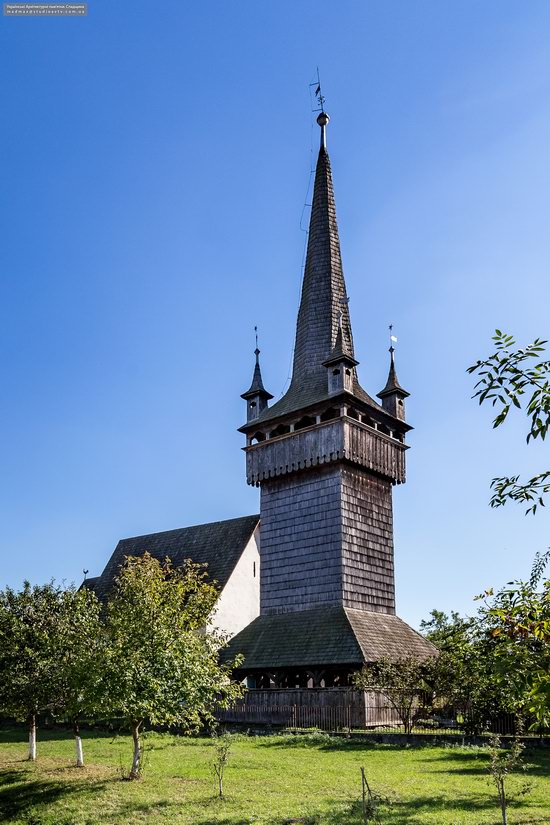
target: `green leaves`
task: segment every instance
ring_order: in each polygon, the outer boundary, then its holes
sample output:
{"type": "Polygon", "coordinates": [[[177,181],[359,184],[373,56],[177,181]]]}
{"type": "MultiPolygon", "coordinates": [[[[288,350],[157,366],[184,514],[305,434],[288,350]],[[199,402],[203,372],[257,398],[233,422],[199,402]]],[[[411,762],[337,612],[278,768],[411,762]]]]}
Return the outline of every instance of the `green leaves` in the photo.
{"type": "MultiPolygon", "coordinates": [[[[550,361],[540,360],[547,341],[538,338],[526,347],[515,349],[516,343],[514,338],[497,329],[493,338],[497,350],[485,360],[480,360],[468,368],[468,373],[477,375],[479,379],[475,385],[474,398],[478,398],[480,405],[489,400],[498,411],[493,421],[493,429],[501,426],[506,420],[512,408],[524,409],[529,419],[529,428],[526,438],[528,443],[533,439],[545,440],[550,424],[550,361]]],[[[519,476],[494,478],[491,485],[494,492],[490,502],[492,507],[502,506],[510,500],[529,503],[526,513],[535,514],[538,507],[544,505],[544,497],[550,490],[550,470],[533,477],[523,484],[519,484],[519,476]]]]}
{"type": "Polygon", "coordinates": [[[428,678],[431,671],[431,660],[420,659],[414,656],[406,656],[394,661],[387,658],[382,658],[374,664],[365,666],[354,678],[355,685],[361,689],[377,691],[384,695],[399,716],[407,734],[411,733],[415,719],[415,710],[418,698],[430,690],[428,678]]]}
{"type": "Polygon", "coordinates": [[[155,725],[177,725],[189,730],[196,730],[206,718],[211,718],[214,705],[228,703],[240,693],[240,687],[230,682],[231,667],[219,665],[218,654],[225,641],[221,636],[206,632],[205,627],[217,599],[217,591],[213,584],[207,581],[204,567],[189,562],[181,568],[174,568],[168,558],[163,564],[147,553],[139,558],[126,558],[116,582],[116,587],[107,607],[107,632],[108,640],[104,678],[106,686],[105,710],[109,713],[120,714],[130,721],[148,720],[155,725]]]}
{"type": "Polygon", "coordinates": [[[106,606],[102,606],[89,589],[62,588],[53,584],[31,587],[27,582],[19,593],[9,588],[0,592],[0,712],[23,720],[44,712],[66,716],[76,723],[82,715],[122,715],[137,733],[144,719],[155,725],[177,725],[186,730],[195,730],[213,716],[214,706],[226,706],[241,693],[241,686],[230,681],[232,664],[221,666],[218,660],[219,649],[226,643],[222,636],[206,632],[205,628],[218,597],[214,584],[208,581],[203,567],[189,562],[177,570],[167,558],[163,564],[146,553],[142,558],[127,558],[118,576],[114,593],[106,606]]]}
{"type": "Polygon", "coordinates": [[[530,503],[525,514],[535,514],[538,507],[545,506],[544,496],[550,491],[550,471],[546,471],[531,478],[524,484],[519,484],[519,476],[493,478],[490,488],[494,491],[490,501],[492,507],[503,506],[509,500],[525,503],[530,503]]]}

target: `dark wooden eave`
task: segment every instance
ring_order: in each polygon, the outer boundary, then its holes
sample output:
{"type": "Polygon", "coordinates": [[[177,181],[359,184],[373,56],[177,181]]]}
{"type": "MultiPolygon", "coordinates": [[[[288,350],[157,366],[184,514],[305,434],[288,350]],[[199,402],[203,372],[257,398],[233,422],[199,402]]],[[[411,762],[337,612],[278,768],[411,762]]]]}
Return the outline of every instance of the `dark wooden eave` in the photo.
{"type": "Polygon", "coordinates": [[[259,616],[231,640],[223,655],[224,661],[229,661],[239,654],[244,655],[244,662],[239,668],[239,673],[262,670],[267,671],[283,668],[314,668],[344,665],[357,668],[385,657],[395,660],[405,656],[415,655],[423,659],[436,655],[436,650],[430,642],[395,615],[351,609],[335,605],[269,616],[259,616]]]}

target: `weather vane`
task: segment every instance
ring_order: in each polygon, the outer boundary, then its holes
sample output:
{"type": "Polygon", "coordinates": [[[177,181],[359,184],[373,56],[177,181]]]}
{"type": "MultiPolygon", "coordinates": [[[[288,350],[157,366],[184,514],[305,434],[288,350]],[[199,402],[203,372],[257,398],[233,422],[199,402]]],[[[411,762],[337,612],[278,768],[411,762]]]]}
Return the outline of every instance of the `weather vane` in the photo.
{"type": "Polygon", "coordinates": [[[394,343],[397,343],[398,338],[393,335],[393,324],[390,324],[389,327],[390,345],[390,349],[394,350],[394,343]]]}
{"type": "Polygon", "coordinates": [[[87,575],[89,571],[88,569],[83,569],[84,579],[85,581],[87,576],[87,575]]]}
{"type": "Polygon", "coordinates": [[[256,351],[257,349],[258,351],[258,329],[256,325],[254,328],[255,336],[256,351]]]}
{"type": "Polygon", "coordinates": [[[325,97],[322,93],[321,89],[321,85],[319,71],[317,66],[317,78],[316,82],[310,83],[310,89],[315,87],[314,93],[318,107],[311,110],[317,112],[324,112],[325,97]]]}

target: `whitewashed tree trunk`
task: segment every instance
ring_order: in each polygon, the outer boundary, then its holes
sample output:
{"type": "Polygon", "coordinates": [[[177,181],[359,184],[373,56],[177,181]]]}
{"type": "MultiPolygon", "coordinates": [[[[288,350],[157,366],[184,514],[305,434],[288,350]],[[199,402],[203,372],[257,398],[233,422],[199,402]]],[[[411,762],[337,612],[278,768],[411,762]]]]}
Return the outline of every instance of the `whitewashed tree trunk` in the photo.
{"type": "Polygon", "coordinates": [[[140,723],[132,725],[132,733],[134,748],[132,766],[130,774],[130,779],[137,779],[140,775],[140,758],[141,754],[140,731],[139,733],[140,723]]]}
{"type": "Polygon", "coordinates": [[[28,757],[29,761],[36,761],[37,756],[36,741],[36,717],[33,713],[29,719],[29,748],[28,757]]]}
{"type": "Polygon", "coordinates": [[[74,738],[75,738],[76,758],[76,767],[84,767],[84,762],[82,740],[81,738],[78,724],[75,723],[73,726],[74,738]]]}

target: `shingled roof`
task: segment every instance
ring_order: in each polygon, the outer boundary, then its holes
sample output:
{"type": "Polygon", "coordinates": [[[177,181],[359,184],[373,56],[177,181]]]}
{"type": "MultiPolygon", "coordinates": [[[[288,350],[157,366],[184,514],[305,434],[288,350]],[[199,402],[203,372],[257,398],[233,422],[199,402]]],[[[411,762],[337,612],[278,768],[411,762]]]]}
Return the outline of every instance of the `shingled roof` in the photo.
{"type": "Polygon", "coordinates": [[[351,665],[358,666],[387,657],[395,660],[406,654],[426,658],[435,655],[435,649],[431,643],[395,615],[355,610],[338,606],[331,606],[271,616],[260,616],[232,639],[223,654],[224,659],[230,660],[239,653],[244,654],[244,662],[240,669],[242,672],[290,667],[351,665]]]}
{"type": "MultiPolygon", "coordinates": [[[[323,365],[333,354],[340,335],[339,348],[354,360],[354,349],[346,288],[344,279],[336,214],[331,167],[326,147],[322,144],[319,153],[316,170],[306,260],[296,332],[292,379],[287,393],[272,406],[265,409],[254,424],[261,423],[296,411],[328,399],[327,368],[323,365]]],[[[381,412],[381,406],[360,387],[355,368],[353,368],[353,396],[381,412]]]]}
{"type": "Polygon", "coordinates": [[[86,581],[86,586],[93,590],[101,600],[108,595],[118,571],[126,556],[139,556],[147,552],[159,560],[169,557],[175,566],[179,566],[187,559],[207,565],[207,570],[211,580],[215,580],[220,588],[224,587],[243,551],[259,522],[259,514],[243,517],[123,539],[119,541],[102,574],[98,577],[86,581]]]}
{"type": "Polygon", "coordinates": [[[400,384],[397,375],[395,365],[394,348],[392,344],[389,349],[390,355],[390,365],[388,377],[385,387],[377,394],[379,398],[384,398],[384,397],[395,393],[404,397],[408,397],[410,395],[400,384]]]}

